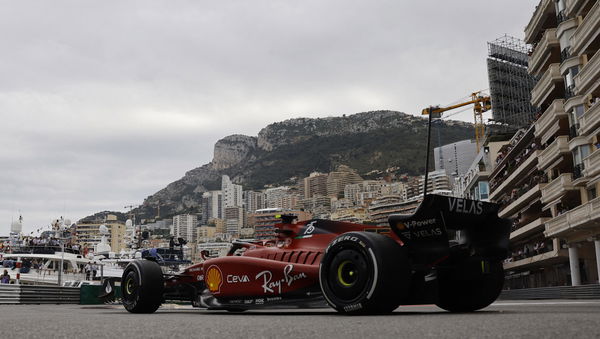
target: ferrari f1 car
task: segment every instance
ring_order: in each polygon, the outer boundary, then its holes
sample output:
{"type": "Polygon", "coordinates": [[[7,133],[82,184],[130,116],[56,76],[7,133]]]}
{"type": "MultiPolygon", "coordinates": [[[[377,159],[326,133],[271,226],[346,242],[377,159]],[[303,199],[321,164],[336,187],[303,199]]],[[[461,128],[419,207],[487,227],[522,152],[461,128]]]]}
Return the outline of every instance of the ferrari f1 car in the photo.
{"type": "Polygon", "coordinates": [[[450,312],[470,312],[486,307],[497,298],[502,288],[504,279],[502,263],[508,252],[510,220],[498,218],[496,204],[436,195],[427,195],[413,215],[393,215],[389,217],[389,226],[376,226],[324,220],[295,221],[293,216],[283,215],[281,223],[276,225],[277,238],[272,241],[235,242],[227,256],[208,259],[174,274],[165,274],[155,261],[146,259],[132,262],[126,267],[121,280],[123,306],[131,313],[153,313],[165,300],[186,301],[197,307],[238,312],[259,308],[324,306],[325,302],[342,314],[378,314],[391,312],[401,305],[433,303],[450,312]]]}

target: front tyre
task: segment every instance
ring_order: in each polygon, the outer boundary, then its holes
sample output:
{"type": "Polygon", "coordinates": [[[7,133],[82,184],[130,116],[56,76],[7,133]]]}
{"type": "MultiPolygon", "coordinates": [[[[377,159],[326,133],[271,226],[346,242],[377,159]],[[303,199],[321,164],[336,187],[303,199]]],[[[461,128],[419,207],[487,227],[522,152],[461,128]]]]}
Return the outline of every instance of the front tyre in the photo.
{"type": "Polygon", "coordinates": [[[410,280],[410,269],[405,250],[389,237],[375,233],[363,232],[349,232],[336,237],[328,246],[323,256],[320,266],[320,283],[322,292],[328,304],[339,312],[347,314],[379,314],[392,312],[398,305],[400,300],[405,297],[408,292],[410,280]]]}
{"type": "Polygon", "coordinates": [[[487,307],[496,300],[502,289],[504,282],[504,270],[501,262],[478,261],[474,263],[465,264],[452,271],[449,271],[439,275],[438,279],[439,289],[437,306],[451,312],[472,312],[487,307]]]}
{"type": "Polygon", "coordinates": [[[130,263],[125,269],[121,280],[122,300],[124,306],[126,310],[132,313],[153,313],[159,308],[162,302],[164,287],[164,281],[161,268],[156,262],[148,260],[137,260],[130,263]]]}

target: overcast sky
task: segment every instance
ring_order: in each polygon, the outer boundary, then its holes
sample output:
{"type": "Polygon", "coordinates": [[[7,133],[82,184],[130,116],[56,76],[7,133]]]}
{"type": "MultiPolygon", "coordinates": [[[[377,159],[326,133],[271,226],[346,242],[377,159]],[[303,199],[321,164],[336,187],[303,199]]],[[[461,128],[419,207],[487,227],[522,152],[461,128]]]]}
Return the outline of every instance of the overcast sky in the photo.
{"type": "MultiPolygon", "coordinates": [[[[26,232],[48,225],[50,220],[64,215],[73,221],[101,210],[125,211],[124,205],[141,203],[144,198],[183,176],[186,171],[211,161],[214,142],[233,133],[253,135],[269,123],[295,117],[322,117],[385,109],[417,114],[426,105],[452,103],[475,90],[487,88],[486,43],[506,33],[520,38],[538,0],[461,0],[445,1],[355,0],[131,1],[22,1],[0,0],[0,127],[0,235],[7,235],[12,220],[22,213],[26,232]]],[[[461,120],[472,121],[471,111],[459,115],[461,120]]]]}

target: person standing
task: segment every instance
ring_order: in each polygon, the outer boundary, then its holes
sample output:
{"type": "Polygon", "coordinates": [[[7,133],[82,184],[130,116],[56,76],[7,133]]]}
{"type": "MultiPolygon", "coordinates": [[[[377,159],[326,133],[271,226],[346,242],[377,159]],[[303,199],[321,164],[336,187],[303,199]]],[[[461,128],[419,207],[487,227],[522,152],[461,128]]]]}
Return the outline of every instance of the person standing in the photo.
{"type": "Polygon", "coordinates": [[[11,283],[10,282],[10,275],[9,275],[7,270],[5,269],[3,274],[4,275],[0,276],[0,283],[7,284],[11,283]]]}

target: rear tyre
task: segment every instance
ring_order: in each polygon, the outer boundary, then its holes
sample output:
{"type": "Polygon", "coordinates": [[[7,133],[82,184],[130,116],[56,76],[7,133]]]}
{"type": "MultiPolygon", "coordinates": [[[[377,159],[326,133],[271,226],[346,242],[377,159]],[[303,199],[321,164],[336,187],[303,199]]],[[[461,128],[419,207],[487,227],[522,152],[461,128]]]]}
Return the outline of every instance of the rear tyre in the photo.
{"type": "Polygon", "coordinates": [[[136,260],[129,264],[124,271],[121,282],[122,294],[122,301],[126,310],[132,313],[153,313],[159,308],[162,302],[164,289],[164,281],[161,268],[156,262],[145,260],[136,260]]]}
{"type": "Polygon", "coordinates": [[[474,264],[470,264],[467,270],[462,267],[458,269],[462,272],[467,271],[469,279],[462,279],[461,274],[456,274],[456,272],[448,272],[439,275],[438,280],[439,285],[437,306],[451,312],[472,312],[486,307],[496,300],[502,289],[504,282],[504,270],[501,262],[489,262],[481,261],[474,264]]]}
{"type": "Polygon", "coordinates": [[[408,292],[410,281],[410,270],[406,254],[403,248],[390,238],[376,233],[362,232],[350,232],[341,235],[334,239],[327,248],[320,264],[320,283],[322,292],[328,304],[339,312],[346,314],[380,314],[392,312],[398,305],[400,301],[408,292]]]}

